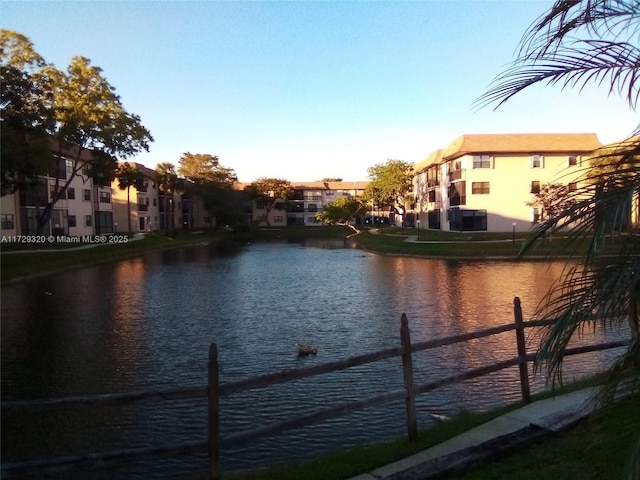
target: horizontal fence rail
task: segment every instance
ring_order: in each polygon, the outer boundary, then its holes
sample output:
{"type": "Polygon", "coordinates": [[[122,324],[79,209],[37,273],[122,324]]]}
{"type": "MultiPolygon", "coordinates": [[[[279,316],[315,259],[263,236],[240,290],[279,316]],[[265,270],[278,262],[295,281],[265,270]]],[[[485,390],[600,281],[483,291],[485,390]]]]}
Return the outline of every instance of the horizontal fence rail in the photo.
{"type": "MultiPolygon", "coordinates": [[[[92,469],[121,466],[141,461],[207,453],[209,458],[209,478],[215,480],[220,478],[220,449],[245,444],[259,439],[375,406],[401,401],[405,403],[408,439],[417,439],[417,426],[415,406],[415,397],[420,394],[517,366],[520,371],[520,384],[523,401],[528,403],[531,398],[527,364],[536,360],[536,354],[526,352],[524,329],[552,325],[553,320],[523,322],[520,301],[517,296],[514,300],[514,323],[447,337],[411,343],[407,316],[401,315],[400,346],[309,367],[279,371],[229,383],[220,383],[217,347],[214,343],[210,346],[208,368],[208,385],[203,387],[158,391],[148,391],[46,399],[4,401],[0,403],[3,414],[18,410],[41,411],[76,408],[90,408],[98,406],[200,399],[206,398],[208,405],[208,440],[187,444],[127,449],[108,452],[2,464],[2,478],[66,471],[79,468],[92,469]],[[221,436],[219,399],[239,393],[342,370],[394,357],[402,357],[403,387],[373,396],[338,404],[310,413],[302,414],[260,427],[221,436]],[[412,356],[416,353],[484,338],[515,330],[517,356],[418,385],[414,384],[412,356]]],[[[565,351],[566,356],[628,346],[629,339],[570,348],[565,351]]]]}

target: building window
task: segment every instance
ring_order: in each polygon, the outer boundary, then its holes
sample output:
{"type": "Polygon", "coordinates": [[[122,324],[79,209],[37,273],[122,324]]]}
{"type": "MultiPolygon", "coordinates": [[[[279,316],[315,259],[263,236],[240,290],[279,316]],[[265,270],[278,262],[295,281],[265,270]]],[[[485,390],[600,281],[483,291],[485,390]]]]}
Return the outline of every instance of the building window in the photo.
{"type": "Polygon", "coordinates": [[[535,194],[541,193],[540,192],[540,181],[532,181],[531,184],[531,188],[530,193],[535,194]]]}
{"type": "Polygon", "coordinates": [[[448,216],[451,230],[466,231],[487,231],[487,214],[486,210],[463,210],[456,208],[448,210],[448,216]]]}
{"type": "Polygon", "coordinates": [[[568,190],[569,192],[573,192],[577,191],[578,187],[578,186],[577,182],[572,182],[568,184],[568,190]]]}
{"type": "Polygon", "coordinates": [[[577,156],[569,156],[568,159],[568,166],[577,166],[578,164],[578,160],[577,156]]]}
{"type": "Polygon", "coordinates": [[[491,168],[491,160],[489,155],[474,155],[473,158],[473,169],[482,168],[491,168]]]}
{"type": "Polygon", "coordinates": [[[317,223],[316,217],[310,216],[308,217],[307,218],[307,224],[317,223]]]}
{"type": "MultiPolygon", "coordinates": [[[[284,216],[278,215],[277,215],[273,217],[273,222],[279,224],[284,223],[284,216]]],[[[262,220],[266,220],[266,218],[267,217],[263,216],[262,220]]]]}
{"type": "Polygon", "coordinates": [[[62,179],[66,179],[66,162],[64,158],[58,156],[54,156],[55,160],[54,169],[51,176],[55,178],[62,179]]]}
{"type": "Polygon", "coordinates": [[[531,155],[531,168],[543,168],[543,159],[541,155],[531,155]]]}
{"type": "Polygon", "coordinates": [[[74,215],[69,215],[68,218],[68,226],[71,227],[76,227],[76,216],[74,215]]]}
{"type": "Polygon", "coordinates": [[[317,204],[308,204],[308,208],[307,211],[310,212],[316,212],[318,211],[317,206],[317,204]]]}
{"type": "Polygon", "coordinates": [[[99,193],[99,202],[102,203],[111,203],[111,192],[101,191],[99,193]]]}
{"type": "Polygon", "coordinates": [[[92,226],[92,216],[90,215],[85,215],[85,226],[89,227],[92,226]]]}
{"type": "Polygon", "coordinates": [[[472,194],[490,194],[490,182],[472,182],[472,194]]]}
{"type": "Polygon", "coordinates": [[[154,207],[158,205],[157,204],[156,198],[153,198],[153,205],[154,207]]]}
{"type": "Polygon", "coordinates": [[[13,229],[14,227],[14,215],[12,214],[1,214],[0,217],[0,228],[5,229],[13,229]]]}
{"type": "Polygon", "coordinates": [[[70,199],[75,199],[75,190],[73,187],[69,187],[67,190],[67,198],[70,199]]]}
{"type": "Polygon", "coordinates": [[[89,189],[83,189],[83,200],[86,201],[91,201],[91,190],[89,189]]]}
{"type": "Polygon", "coordinates": [[[465,185],[465,181],[450,184],[448,191],[449,202],[450,206],[457,206],[466,204],[466,195],[465,191],[466,189],[465,185]]]}
{"type": "Polygon", "coordinates": [[[532,223],[539,223],[541,220],[541,209],[537,207],[535,207],[531,209],[531,219],[532,223]]]}

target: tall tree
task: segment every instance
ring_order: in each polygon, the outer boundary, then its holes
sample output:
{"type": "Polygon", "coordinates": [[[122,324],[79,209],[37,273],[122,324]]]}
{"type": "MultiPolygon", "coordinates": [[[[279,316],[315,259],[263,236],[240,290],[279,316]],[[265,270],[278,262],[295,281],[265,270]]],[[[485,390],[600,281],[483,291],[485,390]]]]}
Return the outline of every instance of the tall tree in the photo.
{"type": "Polygon", "coordinates": [[[205,210],[209,213],[210,217],[216,221],[212,223],[215,229],[227,218],[233,218],[232,214],[226,215],[227,212],[235,211],[239,208],[235,203],[236,197],[233,193],[233,186],[237,181],[237,177],[233,169],[222,166],[219,161],[218,157],[208,154],[194,154],[187,152],[182,155],[179,161],[178,173],[186,180],[187,191],[191,194],[202,199],[205,210]]]}
{"type": "MultiPolygon", "coordinates": [[[[538,308],[535,317],[557,319],[544,333],[537,355],[537,368],[546,367],[550,381],[561,381],[564,354],[570,341],[586,327],[597,323],[606,328],[614,327],[629,334],[630,346],[610,370],[610,380],[601,397],[606,403],[622,392],[640,399],[640,261],[639,222],[630,215],[640,196],[640,137],[635,136],[595,155],[594,168],[584,174],[580,188],[569,194],[565,208],[542,223],[524,245],[523,254],[545,233],[567,228],[573,246],[585,241],[589,245],[581,261],[571,266],[556,287],[551,290],[538,308]]],[[[640,91],[640,48],[637,43],[640,36],[640,3],[636,0],[557,0],[548,12],[533,23],[523,37],[519,53],[512,66],[496,79],[492,88],[479,98],[478,105],[501,105],[530,86],[542,82],[581,89],[591,83],[606,85],[609,94],[619,94],[635,109],[640,91]]],[[[640,437],[634,445],[635,453],[628,478],[640,478],[640,437]]],[[[629,419],[628,425],[636,434],[640,429],[639,418],[629,419]]]]}
{"type": "Polygon", "coordinates": [[[316,214],[316,219],[327,224],[334,224],[348,226],[358,233],[358,230],[352,225],[357,215],[365,211],[367,207],[365,202],[356,197],[347,196],[338,198],[324,206],[323,211],[316,214]]]}
{"type": "MultiPolygon", "coordinates": [[[[46,132],[50,135],[51,161],[49,170],[34,169],[35,175],[45,175],[54,172],[65,173],[55,175],[55,181],[52,186],[50,199],[38,215],[37,229],[40,234],[47,227],[56,203],[65,193],[74,178],[90,171],[97,161],[100,165],[96,170],[104,171],[109,161],[112,173],[116,166],[117,158],[127,158],[147,149],[153,140],[148,130],[142,126],[139,117],[126,111],[115,91],[103,76],[100,68],[92,66],[89,59],[77,55],[63,73],[52,65],[36,60],[31,65],[38,69],[29,78],[45,79],[29,90],[34,94],[33,103],[51,113],[52,121],[46,123],[46,132]]],[[[34,51],[31,43],[25,37],[10,31],[1,30],[3,49],[0,54],[0,65],[16,65],[25,60],[25,52],[34,51]],[[10,44],[12,48],[3,47],[10,44]]],[[[22,117],[22,124],[28,126],[33,123],[29,117],[22,117]]],[[[12,86],[6,85],[7,90],[12,86]]]]}
{"type": "Polygon", "coordinates": [[[51,80],[44,70],[45,60],[35,52],[33,46],[25,36],[9,30],[0,30],[0,86],[1,98],[0,157],[1,183],[0,192],[2,196],[33,187],[39,183],[38,172],[49,172],[53,166],[53,158],[49,146],[49,133],[53,130],[55,123],[52,106],[48,99],[52,93],[51,80]]]}
{"type": "Polygon", "coordinates": [[[404,224],[404,215],[406,211],[406,203],[413,189],[413,167],[411,163],[398,160],[389,159],[385,164],[376,164],[368,169],[369,177],[371,181],[365,189],[364,196],[374,204],[382,206],[388,205],[394,209],[395,213],[401,215],[403,224],[404,224]]]}
{"type": "Polygon", "coordinates": [[[175,212],[174,197],[178,184],[178,178],[175,166],[169,162],[162,162],[157,165],[156,172],[159,188],[162,192],[163,206],[163,211],[168,214],[168,222],[166,218],[163,224],[165,232],[173,232],[175,229],[175,212]]]}
{"type": "Polygon", "coordinates": [[[259,178],[244,189],[251,199],[255,203],[257,207],[265,210],[267,226],[270,226],[269,214],[273,209],[280,210],[284,210],[287,202],[293,193],[294,189],[289,181],[283,179],[271,178],[259,178]]]}
{"type": "Polygon", "coordinates": [[[127,190],[128,233],[132,232],[130,201],[130,190],[132,186],[137,189],[141,189],[144,185],[144,176],[135,166],[125,162],[118,167],[116,175],[118,181],[118,185],[121,190],[127,190]]]}

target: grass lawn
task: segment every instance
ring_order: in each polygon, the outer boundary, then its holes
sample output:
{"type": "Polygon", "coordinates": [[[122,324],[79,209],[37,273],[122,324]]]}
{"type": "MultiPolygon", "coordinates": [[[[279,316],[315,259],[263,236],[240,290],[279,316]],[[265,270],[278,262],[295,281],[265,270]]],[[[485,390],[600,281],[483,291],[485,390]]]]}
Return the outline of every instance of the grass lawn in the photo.
{"type": "MultiPolygon", "coordinates": [[[[384,254],[433,257],[476,259],[499,258],[516,260],[524,242],[527,237],[527,233],[499,233],[477,232],[471,233],[428,231],[420,230],[420,241],[412,242],[406,241],[409,236],[417,237],[417,229],[402,229],[394,227],[386,227],[374,234],[366,230],[351,239],[358,245],[367,250],[384,254]]],[[[526,254],[525,259],[547,259],[549,255],[563,248],[568,246],[568,239],[560,237],[540,241],[526,254]]],[[[578,253],[583,250],[579,245],[578,253]]],[[[575,244],[570,247],[576,249],[575,244]]]]}
{"type": "MultiPolygon", "coordinates": [[[[618,480],[625,478],[634,440],[638,441],[638,433],[628,427],[630,417],[640,415],[640,398],[634,398],[619,404],[592,417],[572,430],[557,437],[531,446],[509,456],[472,470],[461,478],[468,480],[618,480]]],[[[520,405],[516,404],[505,408],[480,414],[461,413],[450,421],[421,431],[418,442],[410,442],[404,437],[391,442],[356,447],[348,451],[327,454],[308,462],[292,463],[253,471],[223,474],[223,480],[340,480],[370,471],[430,447],[492,419],[520,405]]]]}
{"type": "Polygon", "coordinates": [[[2,244],[2,248],[0,277],[3,283],[32,275],[58,271],[71,268],[118,260],[138,256],[151,251],[173,248],[180,246],[224,240],[226,234],[216,234],[209,232],[188,234],[180,234],[173,238],[159,233],[146,234],[143,239],[133,241],[131,237],[127,243],[107,244],[102,244],[83,249],[76,249],[87,245],[66,243],[58,244],[27,245],[13,244],[2,244]],[[41,250],[55,250],[45,252],[41,250]]]}
{"type": "Polygon", "coordinates": [[[633,453],[633,448],[640,439],[630,425],[637,425],[640,414],[640,397],[635,397],[612,407],[599,414],[593,416],[573,430],[562,436],[532,446],[520,452],[467,473],[463,478],[467,480],[576,480],[603,480],[638,479],[638,475],[629,477],[630,467],[629,463],[633,453]]]}

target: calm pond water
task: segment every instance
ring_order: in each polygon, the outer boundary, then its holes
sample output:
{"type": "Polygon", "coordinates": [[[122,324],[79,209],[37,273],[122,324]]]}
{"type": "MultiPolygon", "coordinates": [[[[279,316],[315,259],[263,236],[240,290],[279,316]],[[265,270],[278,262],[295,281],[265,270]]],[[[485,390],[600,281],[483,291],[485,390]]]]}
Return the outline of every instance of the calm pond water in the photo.
{"type": "MultiPolygon", "coordinates": [[[[2,400],[6,400],[206,386],[208,345],[218,344],[222,383],[266,373],[322,363],[399,345],[400,314],[407,313],[414,342],[506,324],[513,321],[513,297],[520,296],[526,320],[563,267],[563,263],[463,262],[382,256],[348,248],[336,241],[309,241],[304,244],[272,243],[252,244],[234,252],[220,252],[213,246],[200,246],[149,254],[145,257],[45,276],[5,286],[2,290],[2,400]],[[317,345],[318,356],[297,357],[295,342],[317,345]]],[[[2,415],[2,462],[118,449],[197,442],[206,439],[206,408],[204,400],[40,413],[2,415]]],[[[265,425],[294,414],[309,413],[334,403],[367,397],[403,385],[399,357],[341,372],[235,395],[222,400],[221,426],[223,435],[265,425]]],[[[403,402],[374,408],[223,452],[223,469],[250,468],[405,434],[403,402]]],[[[519,399],[517,369],[511,369],[418,397],[420,427],[430,424],[428,412],[451,413],[461,409],[484,410],[519,399]]],[[[513,332],[415,355],[416,383],[422,383],[517,355],[513,332]]],[[[193,456],[97,473],[80,473],[78,478],[164,478],[184,472],[206,472],[206,457],[193,456]]],[[[598,370],[616,352],[572,359],[564,371],[570,376],[598,370]]],[[[544,388],[544,378],[533,380],[534,391],[544,388]]]]}

